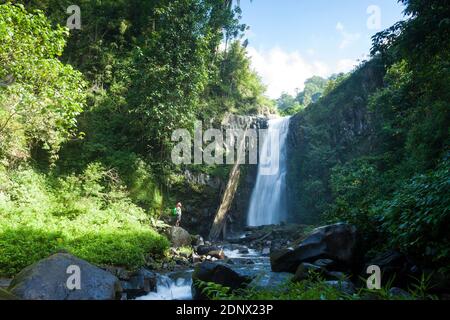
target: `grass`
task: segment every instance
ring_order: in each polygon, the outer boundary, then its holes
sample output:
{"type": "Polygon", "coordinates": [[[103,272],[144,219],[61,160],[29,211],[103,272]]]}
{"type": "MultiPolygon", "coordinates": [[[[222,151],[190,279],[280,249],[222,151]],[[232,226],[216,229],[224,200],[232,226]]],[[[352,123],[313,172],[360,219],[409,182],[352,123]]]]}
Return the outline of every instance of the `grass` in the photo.
{"type": "Polygon", "coordinates": [[[4,168],[0,168],[0,276],[12,276],[27,266],[58,251],[66,251],[97,265],[117,265],[133,269],[145,265],[147,255],[162,255],[169,246],[168,240],[159,234],[151,227],[150,218],[143,209],[133,204],[122,187],[105,183],[103,169],[95,164],[88,167],[82,175],[57,178],[38,173],[30,168],[7,172],[4,168]]]}

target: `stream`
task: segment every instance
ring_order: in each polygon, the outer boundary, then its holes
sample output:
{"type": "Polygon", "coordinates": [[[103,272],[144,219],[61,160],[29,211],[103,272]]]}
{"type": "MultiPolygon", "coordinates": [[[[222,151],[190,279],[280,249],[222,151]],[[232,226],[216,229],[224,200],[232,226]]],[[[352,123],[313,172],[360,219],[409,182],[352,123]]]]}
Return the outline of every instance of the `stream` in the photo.
{"type": "MultiPolygon", "coordinates": [[[[160,274],[157,281],[157,287],[156,292],[152,292],[144,296],[136,298],[136,300],[192,300],[192,294],[191,290],[193,269],[185,270],[185,271],[160,274]]],[[[255,250],[249,248],[248,253],[240,253],[239,250],[233,250],[227,249],[225,244],[224,249],[224,253],[227,258],[231,259],[234,263],[233,267],[240,269],[244,269],[249,272],[256,273],[265,271],[270,272],[270,262],[268,257],[262,255],[255,250]]]]}
{"type": "MultiPolygon", "coordinates": [[[[278,224],[287,220],[286,182],[287,166],[286,142],[289,129],[290,117],[269,120],[268,133],[263,142],[260,152],[260,160],[256,182],[250,202],[247,224],[251,226],[261,226],[278,224]]],[[[253,276],[258,286],[265,287],[269,286],[280,277],[271,272],[269,257],[263,255],[255,250],[248,248],[237,249],[228,243],[220,246],[224,251],[225,256],[232,261],[232,267],[239,272],[253,276]]],[[[158,275],[156,292],[137,298],[137,300],[192,300],[191,286],[193,269],[181,272],[177,272],[158,275]]]]}

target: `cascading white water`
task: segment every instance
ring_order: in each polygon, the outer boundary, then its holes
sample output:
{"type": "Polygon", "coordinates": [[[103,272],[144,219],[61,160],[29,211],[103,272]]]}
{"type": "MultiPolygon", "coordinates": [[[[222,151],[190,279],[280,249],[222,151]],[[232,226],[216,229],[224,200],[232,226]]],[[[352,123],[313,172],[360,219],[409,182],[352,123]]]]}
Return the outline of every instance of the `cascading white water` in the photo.
{"type": "Polygon", "coordinates": [[[287,151],[286,142],[288,134],[290,117],[269,120],[268,134],[262,142],[262,146],[260,152],[260,158],[256,183],[250,200],[250,204],[247,221],[249,226],[258,226],[278,224],[287,220],[287,206],[286,185],[287,163],[287,151]],[[278,143],[279,149],[275,144],[278,143]]]}
{"type": "Polygon", "coordinates": [[[163,275],[160,275],[157,280],[157,288],[156,292],[152,292],[144,296],[138,298],[135,300],[192,300],[192,295],[191,291],[192,279],[191,277],[192,271],[188,271],[183,275],[171,275],[167,276],[163,275]]]}

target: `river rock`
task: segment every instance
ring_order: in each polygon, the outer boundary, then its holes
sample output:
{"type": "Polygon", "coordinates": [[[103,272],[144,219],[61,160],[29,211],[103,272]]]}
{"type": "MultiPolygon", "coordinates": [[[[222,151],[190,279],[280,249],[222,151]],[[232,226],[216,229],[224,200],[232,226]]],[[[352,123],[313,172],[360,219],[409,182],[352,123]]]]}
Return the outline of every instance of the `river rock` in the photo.
{"type": "Polygon", "coordinates": [[[207,255],[211,252],[217,252],[221,250],[221,248],[217,246],[205,245],[199,245],[201,246],[197,246],[195,251],[196,251],[198,255],[207,255]]]}
{"type": "Polygon", "coordinates": [[[392,297],[402,299],[409,300],[413,300],[413,297],[406,291],[400,288],[394,287],[389,290],[389,293],[392,297]]]}
{"type": "Polygon", "coordinates": [[[204,245],[204,241],[203,237],[199,235],[195,235],[193,238],[193,245],[195,246],[199,246],[204,245]]]}
{"type": "MultiPolygon", "coordinates": [[[[380,267],[383,277],[384,281],[388,281],[393,280],[392,284],[395,286],[406,287],[412,278],[420,278],[421,272],[414,262],[407,256],[397,251],[394,250],[385,252],[377,256],[369,262],[366,265],[363,271],[365,273],[368,267],[374,265],[380,267]]],[[[367,278],[367,274],[362,275],[367,278]]]]}
{"type": "Polygon", "coordinates": [[[153,291],[156,291],[158,275],[157,274],[143,268],[131,275],[128,281],[123,281],[121,282],[123,290],[127,295],[127,299],[133,299],[137,297],[145,295],[153,291]]]}
{"type": "Polygon", "coordinates": [[[237,269],[233,269],[231,265],[227,265],[220,263],[205,262],[196,265],[192,277],[193,282],[192,285],[192,295],[194,300],[206,300],[207,298],[201,291],[203,290],[198,285],[197,281],[212,282],[234,290],[245,287],[249,283],[252,281],[253,277],[249,274],[237,269]]]}
{"type": "Polygon", "coordinates": [[[320,259],[316,261],[313,264],[320,267],[324,268],[328,270],[333,270],[333,266],[334,267],[337,265],[336,262],[330,259],[320,259]]]}
{"type": "Polygon", "coordinates": [[[342,223],[323,227],[316,229],[310,234],[298,245],[293,248],[287,248],[273,252],[270,256],[271,260],[271,267],[274,272],[288,272],[295,273],[299,265],[303,262],[313,262],[320,259],[330,259],[346,266],[351,266],[354,261],[355,253],[357,242],[357,232],[355,227],[350,225],[342,223]]]}
{"type": "Polygon", "coordinates": [[[126,268],[112,266],[108,266],[102,269],[112,274],[118,278],[120,280],[128,281],[131,277],[131,272],[125,269],[126,268]]]}
{"type": "Polygon", "coordinates": [[[306,280],[311,277],[312,274],[316,273],[320,275],[325,273],[325,270],[321,267],[308,263],[301,263],[297,269],[295,275],[292,279],[292,281],[301,281],[306,280]]]}
{"type": "Polygon", "coordinates": [[[9,288],[10,292],[22,299],[31,300],[112,300],[120,297],[122,289],[118,278],[111,274],[83,260],[66,253],[58,253],[25,268],[13,279],[9,288]],[[69,266],[75,266],[80,268],[80,278],[81,290],[69,290],[67,283],[68,279],[72,274],[67,272],[69,266]]]}
{"type": "Polygon", "coordinates": [[[192,263],[196,264],[197,263],[201,262],[201,256],[200,256],[195,253],[193,253],[192,258],[192,263]]]}
{"type": "Polygon", "coordinates": [[[326,278],[329,280],[334,280],[343,281],[347,279],[348,279],[348,275],[342,272],[332,271],[326,273],[326,278]]]}
{"type": "Polygon", "coordinates": [[[329,286],[333,287],[337,289],[343,293],[348,295],[352,295],[356,293],[356,289],[353,283],[349,281],[325,281],[325,284],[329,286]]]}
{"type": "Polygon", "coordinates": [[[223,260],[225,259],[225,255],[223,250],[218,250],[216,251],[212,251],[208,252],[208,254],[207,255],[217,259],[219,260],[223,260]]]}
{"type": "Polygon", "coordinates": [[[190,246],[192,241],[192,237],[191,236],[187,231],[180,227],[172,227],[169,232],[169,238],[172,244],[172,246],[177,248],[185,246],[190,246]]]}

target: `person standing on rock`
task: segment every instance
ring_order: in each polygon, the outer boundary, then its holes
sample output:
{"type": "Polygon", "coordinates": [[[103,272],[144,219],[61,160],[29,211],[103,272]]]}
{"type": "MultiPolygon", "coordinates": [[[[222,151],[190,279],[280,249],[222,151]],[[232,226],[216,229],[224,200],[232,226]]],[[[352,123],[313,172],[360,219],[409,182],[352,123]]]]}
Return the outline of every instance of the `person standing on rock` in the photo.
{"type": "Polygon", "coordinates": [[[181,203],[177,203],[176,208],[176,215],[177,217],[176,226],[179,227],[181,222],[182,212],[182,205],[181,203]]]}

